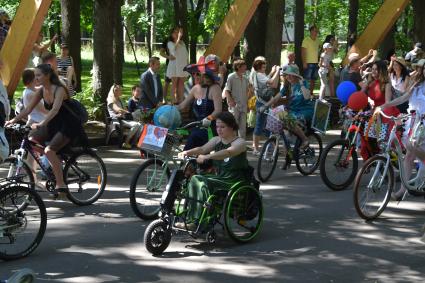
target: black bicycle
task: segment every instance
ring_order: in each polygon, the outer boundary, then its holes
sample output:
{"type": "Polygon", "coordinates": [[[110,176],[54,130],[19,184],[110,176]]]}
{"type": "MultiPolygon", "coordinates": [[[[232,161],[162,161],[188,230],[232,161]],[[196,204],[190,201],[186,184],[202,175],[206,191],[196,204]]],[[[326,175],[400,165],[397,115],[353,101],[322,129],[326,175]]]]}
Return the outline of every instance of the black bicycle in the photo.
{"type": "MultiPolygon", "coordinates": [[[[93,149],[86,147],[72,147],[68,146],[57,153],[63,162],[63,174],[64,180],[68,187],[68,190],[66,194],[68,199],[75,204],[80,205],[90,205],[99,199],[105,190],[107,179],[107,175],[106,168],[102,160],[93,149]]],[[[46,190],[55,194],[55,178],[52,170],[50,166],[44,164],[41,159],[44,152],[44,146],[28,139],[28,137],[31,128],[17,124],[11,126],[18,134],[22,134],[23,138],[19,149],[15,150],[14,154],[7,158],[2,166],[3,170],[3,177],[8,177],[19,176],[22,181],[29,184],[32,189],[36,189],[34,173],[26,162],[29,153],[33,157],[46,177],[45,186],[46,190]]]]}
{"type": "Polygon", "coordinates": [[[5,260],[13,260],[28,256],[31,253],[36,249],[42,240],[45,233],[47,222],[47,215],[45,206],[43,201],[36,191],[32,189],[27,185],[21,182],[18,176],[13,178],[1,179],[0,194],[0,259],[5,260]]]}

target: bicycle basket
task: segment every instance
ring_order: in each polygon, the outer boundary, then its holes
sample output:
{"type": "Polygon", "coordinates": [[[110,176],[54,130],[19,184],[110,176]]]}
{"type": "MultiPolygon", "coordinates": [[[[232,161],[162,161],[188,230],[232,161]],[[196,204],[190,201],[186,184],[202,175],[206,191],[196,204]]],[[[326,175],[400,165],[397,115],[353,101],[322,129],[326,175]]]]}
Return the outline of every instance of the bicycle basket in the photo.
{"type": "Polygon", "coordinates": [[[143,126],[143,130],[139,138],[138,144],[137,144],[139,148],[151,153],[159,155],[165,156],[169,155],[173,147],[177,145],[179,142],[178,138],[168,133],[168,129],[149,124],[143,126]]]}
{"type": "Polygon", "coordinates": [[[281,106],[279,106],[271,110],[269,114],[267,114],[266,127],[266,129],[273,133],[279,133],[282,131],[283,127],[283,123],[279,118],[279,113],[286,110],[285,109],[283,105],[281,106]]]}

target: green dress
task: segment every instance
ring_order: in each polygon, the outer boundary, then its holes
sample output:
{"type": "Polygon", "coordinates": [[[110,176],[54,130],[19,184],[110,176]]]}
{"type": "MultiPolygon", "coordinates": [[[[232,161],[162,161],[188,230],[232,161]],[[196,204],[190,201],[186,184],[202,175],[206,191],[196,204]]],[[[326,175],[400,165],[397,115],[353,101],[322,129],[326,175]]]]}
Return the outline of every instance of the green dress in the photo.
{"type": "MultiPolygon", "coordinates": [[[[209,174],[203,175],[196,175],[192,176],[188,186],[188,195],[191,204],[189,209],[188,218],[189,221],[195,221],[200,218],[203,208],[203,204],[207,201],[209,196],[219,191],[228,191],[235,183],[246,180],[246,174],[248,167],[248,162],[245,151],[235,156],[221,160],[214,160],[213,164],[217,172],[216,175],[209,174]]],[[[231,143],[225,144],[221,141],[214,146],[215,152],[231,147],[231,143]]]]}

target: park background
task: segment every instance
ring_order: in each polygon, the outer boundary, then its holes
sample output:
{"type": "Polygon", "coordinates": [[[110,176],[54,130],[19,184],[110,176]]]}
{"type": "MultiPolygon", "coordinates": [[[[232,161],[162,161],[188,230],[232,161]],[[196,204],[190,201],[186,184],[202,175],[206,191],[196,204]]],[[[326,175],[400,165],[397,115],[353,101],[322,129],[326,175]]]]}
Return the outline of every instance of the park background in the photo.
{"type": "MultiPolygon", "coordinates": [[[[139,83],[140,74],[147,68],[147,61],[150,56],[159,54],[161,43],[166,40],[171,28],[176,25],[181,25],[186,32],[184,38],[190,53],[190,62],[195,63],[200,55],[204,52],[234,1],[230,0],[80,0],[53,0],[42,29],[47,40],[57,34],[61,36],[59,42],[67,42],[76,66],[79,92],[76,96],[87,106],[92,119],[102,120],[105,100],[110,87],[113,83],[124,84],[124,99],[129,98],[131,86],[139,83]]],[[[334,62],[339,63],[346,54],[350,34],[360,35],[385,0],[262,0],[259,5],[232,55],[245,58],[249,66],[256,56],[265,55],[271,65],[284,63],[286,51],[296,51],[298,64],[300,59],[300,48],[302,40],[308,33],[308,27],[313,24],[318,25],[320,32],[319,37],[322,42],[327,34],[334,34],[339,41],[340,48],[334,62]]],[[[408,52],[416,41],[425,42],[425,0],[412,0],[386,36],[379,49],[382,59],[394,50],[398,56],[408,52]]],[[[20,1],[16,0],[0,0],[0,6],[8,12],[12,20],[20,1]]],[[[20,98],[23,87],[21,83],[14,94],[9,95],[20,98]]],[[[58,53],[59,49],[56,44],[50,51],[58,53]]],[[[162,60],[162,74],[164,74],[165,60],[162,60]]]]}

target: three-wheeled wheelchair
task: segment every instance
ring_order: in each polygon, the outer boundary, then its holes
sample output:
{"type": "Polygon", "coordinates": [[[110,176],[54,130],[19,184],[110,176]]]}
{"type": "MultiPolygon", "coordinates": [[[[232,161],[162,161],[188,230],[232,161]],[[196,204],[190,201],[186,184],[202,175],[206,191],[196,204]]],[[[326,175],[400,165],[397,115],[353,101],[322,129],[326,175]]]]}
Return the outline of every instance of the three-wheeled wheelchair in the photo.
{"type": "Polygon", "coordinates": [[[168,183],[160,201],[160,206],[159,219],[155,220],[148,225],[144,235],[144,243],[147,250],[154,255],[158,255],[162,254],[169,244],[173,235],[179,232],[185,232],[195,238],[205,236],[207,243],[215,243],[217,235],[215,231],[215,225],[220,225],[232,239],[238,242],[247,242],[255,238],[261,229],[263,217],[263,210],[262,199],[259,190],[259,183],[255,180],[252,167],[247,173],[248,179],[252,181],[235,182],[230,189],[222,190],[215,190],[202,205],[202,212],[199,218],[196,222],[196,228],[192,229],[188,229],[189,213],[192,206],[196,205],[200,201],[189,198],[188,187],[190,179],[199,169],[195,159],[191,158],[187,158],[185,166],[180,169],[173,170],[168,183]],[[179,229],[176,225],[176,223],[184,223],[179,229]]]}

